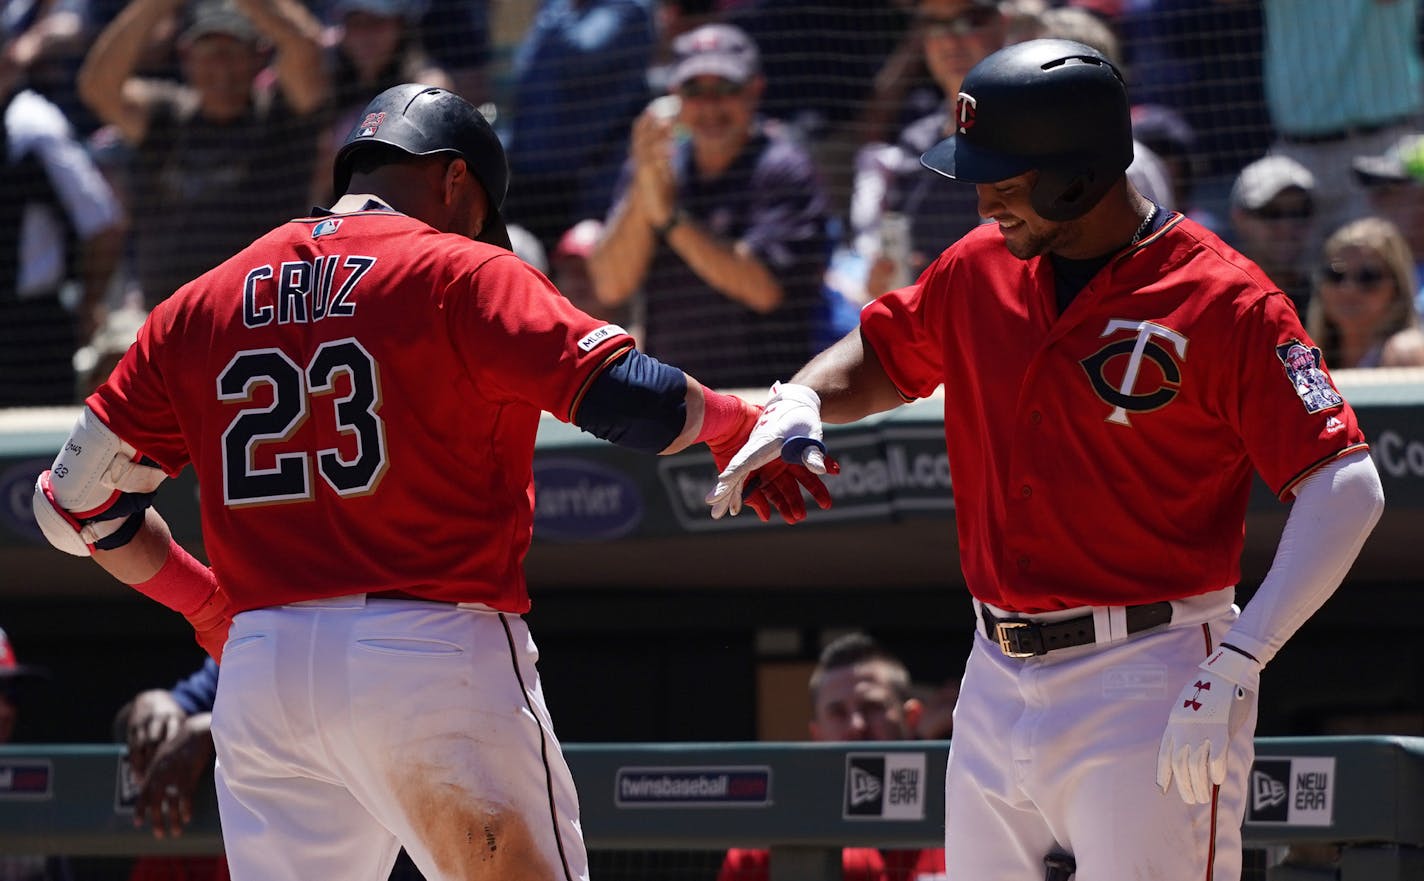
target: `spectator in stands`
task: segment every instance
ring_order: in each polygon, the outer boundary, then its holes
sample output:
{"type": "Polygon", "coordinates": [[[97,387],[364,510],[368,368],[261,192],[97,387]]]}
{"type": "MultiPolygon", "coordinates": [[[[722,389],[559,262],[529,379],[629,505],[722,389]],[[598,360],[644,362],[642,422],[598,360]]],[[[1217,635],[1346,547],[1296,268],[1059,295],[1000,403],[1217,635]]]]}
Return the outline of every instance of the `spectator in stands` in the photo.
{"type": "Polygon", "coordinates": [[[68,404],[75,401],[74,352],[102,320],[109,285],[119,261],[127,224],[114,192],[87,153],[59,108],[36,92],[21,86],[21,70],[11,61],[8,43],[0,45],[0,113],[3,117],[0,163],[0,342],[0,407],[68,404]],[[71,283],[78,287],[77,304],[66,303],[62,294],[71,283]]]}
{"type": "Polygon", "coordinates": [[[1404,236],[1415,259],[1416,297],[1416,311],[1424,316],[1424,134],[1413,133],[1402,138],[1381,155],[1357,157],[1352,164],[1356,178],[1367,190],[1373,214],[1391,220],[1404,236]]]}
{"type": "Polygon", "coordinates": [[[79,100],[74,84],[74,77],[87,44],[87,0],[13,0],[3,5],[4,13],[0,18],[0,44],[6,44],[6,61],[23,73],[25,85],[54,103],[82,136],[94,128],[94,120],[79,100]]]}
{"type": "Polygon", "coordinates": [[[561,236],[552,253],[548,270],[550,279],[562,294],[584,312],[625,328],[637,336],[641,335],[635,330],[634,309],[636,298],[614,307],[604,305],[597,297],[589,268],[589,259],[603,234],[604,224],[600,219],[586,219],[574,225],[561,236]]]}
{"type": "Polygon", "coordinates": [[[1349,223],[1332,234],[1324,245],[1316,292],[1308,310],[1307,331],[1320,347],[1326,363],[1335,369],[1410,366],[1424,366],[1424,331],[1414,304],[1414,258],[1401,232],[1390,221],[1368,216],[1349,223]]]}
{"type": "Polygon", "coordinates": [[[1006,44],[1007,21],[995,0],[918,0],[911,28],[922,45],[925,63],[944,100],[942,106],[903,129],[895,145],[870,144],[859,152],[849,214],[853,248],[867,263],[863,290],[841,290],[848,299],[861,304],[900,284],[912,281],[945,247],[981,223],[974,189],[947,186],[935,175],[924,172],[919,156],[950,132],[953,104],[964,75],[979,61],[1006,44]],[[892,249],[884,247],[882,221],[887,214],[903,218],[909,233],[908,264],[899,266],[892,249]]]}
{"type": "Polygon", "coordinates": [[[859,123],[872,97],[872,85],[909,26],[910,1],[870,2],[863,0],[749,0],[728,13],[727,22],[744,30],[760,49],[766,85],[762,99],[767,116],[784,121],[792,138],[801,142],[811,152],[835,216],[845,215],[849,202],[855,153],[866,142],[859,123]]]}
{"type": "Polygon", "coordinates": [[[826,202],[808,153],[788,138],[777,122],[757,117],[763,85],[756,46],[741,29],[715,23],[688,33],[677,41],[679,61],[670,83],[676,115],[663,112],[661,103],[649,107],[633,125],[630,156],[619,179],[617,198],[600,241],[587,261],[597,297],[608,308],[620,308],[642,290],[646,353],[684,366],[711,387],[753,387],[794,371],[798,353],[812,352],[815,323],[822,301],[821,282],[829,253],[826,202]]]}
{"type": "Polygon", "coordinates": [[[420,40],[412,0],[337,0],[332,9],[334,24],[324,39],[332,94],[332,119],[320,139],[320,155],[314,163],[314,185],[309,204],[326,206],[335,200],[330,171],[336,152],[357,123],[367,103],[378,94],[395,85],[412,81],[454,91],[453,77],[431,60],[420,40]]]}
{"type": "Polygon", "coordinates": [[[1226,235],[1224,222],[1206,206],[1197,201],[1196,183],[1202,174],[1204,163],[1198,150],[1195,132],[1180,113],[1168,106],[1157,104],[1139,104],[1132,107],[1132,129],[1135,142],[1143,145],[1159,158],[1166,176],[1171,202],[1177,210],[1220,235],[1226,235]]]}
{"type": "MultiPolygon", "coordinates": [[[[913,740],[923,709],[919,700],[911,696],[911,678],[903,662],[870,636],[855,631],[826,645],[809,680],[813,716],[808,724],[811,740],[822,742],[913,740]]],[[[847,848],[841,851],[844,881],[917,881],[944,878],[944,849],[906,850],[879,850],[872,848],[847,848]]],[[[731,849],[726,855],[717,881],[766,881],[770,877],[769,854],[764,850],[731,849]]]]}
{"type": "MultiPolygon", "coordinates": [[[[20,709],[26,692],[38,682],[49,678],[48,671],[36,666],[20,664],[4,630],[0,628],[0,745],[13,742],[20,709]]],[[[73,881],[74,876],[68,860],[63,857],[21,854],[0,854],[0,879],[7,881],[73,881]]]]}
{"type": "Polygon", "coordinates": [[[133,72],[150,30],[178,7],[182,0],[132,0],[99,37],[80,71],[80,95],[102,119],[114,125],[133,149],[129,188],[134,213],[136,274],[148,308],[280,222],[307,212],[318,133],[322,128],[329,91],[322,56],[319,21],[295,0],[202,0],[192,11],[179,38],[185,82],[181,84],[139,78],[133,72]],[[264,39],[275,46],[275,83],[258,76],[264,64],[264,39]]]}
{"type": "Polygon", "coordinates": [[[649,98],[646,78],[655,40],[650,5],[642,0],[546,0],[516,53],[513,67],[512,112],[501,114],[500,124],[511,170],[509,217],[534,233],[548,252],[565,230],[582,218],[605,214],[611,201],[613,184],[626,149],[629,127],[649,98]]]}
{"type": "Polygon", "coordinates": [[[76,378],[76,392],[73,401],[83,401],[104,382],[131,345],[136,341],[139,329],[147,316],[147,312],[132,305],[127,304],[108,312],[103,322],[84,346],[80,347],[73,357],[73,367],[76,378]]]}
{"type": "Polygon", "coordinates": [[[1420,3],[1372,0],[1264,0],[1265,38],[1264,71],[1267,102],[1278,135],[1270,151],[1295,159],[1315,174],[1316,217],[1310,231],[1309,249],[1314,252],[1325,237],[1345,222],[1370,213],[1367,197],[1351,170],[1354,157],[1380,153],[1413,129],[1424,106],[1424,68],[1419,45],[1420,3]]]}
{"type": "Polygon", "coordinates": [[[420,19],[419,30],[421,42],[436,66],[444,70],[453,80],[455,92],[478,107],[491,100],[493,87],[489,74],[492,53],[489,16],[490,0],[423,0],[424,12],[420,19]]]}
{"type": "Polygon", "coordinates": [[[1235,179],[1230,196],[1230,214],[1233,245],[1254,262],[1292,299],[1301,315],[1305,315],[1311,292],[1308,264],[1309,256],[1306,233],[1315,214],[1314,197],[1318,180],[1305,166],[1285,156],[1269,155],[1246,166],[1235,179]]]}

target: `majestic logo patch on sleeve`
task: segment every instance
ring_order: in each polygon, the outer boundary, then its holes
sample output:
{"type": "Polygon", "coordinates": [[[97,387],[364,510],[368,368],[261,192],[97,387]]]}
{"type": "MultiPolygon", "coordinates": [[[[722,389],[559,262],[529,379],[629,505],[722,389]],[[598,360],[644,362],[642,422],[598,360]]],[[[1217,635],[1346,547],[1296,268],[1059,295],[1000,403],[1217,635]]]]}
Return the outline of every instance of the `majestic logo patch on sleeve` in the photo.
{"type": "Polygon", "coordinates": [[[1320,348],[1307,346],[1299,340],[1293,339],[1288,342],[1277,346],[1276,353],[1283,365],[1287,376],[1309,413],[1316,413],[1341,405],[1343,400],[1322,367],[1322,356],[1320,348]]]}
{"type": "Polygon", "coordinates": [[[627,334],[622,327],[615,324],[607,324],[591,332],[578,342],[578,347],[585,352],[590,352],[604,341],[616,335],[627,334]]]}

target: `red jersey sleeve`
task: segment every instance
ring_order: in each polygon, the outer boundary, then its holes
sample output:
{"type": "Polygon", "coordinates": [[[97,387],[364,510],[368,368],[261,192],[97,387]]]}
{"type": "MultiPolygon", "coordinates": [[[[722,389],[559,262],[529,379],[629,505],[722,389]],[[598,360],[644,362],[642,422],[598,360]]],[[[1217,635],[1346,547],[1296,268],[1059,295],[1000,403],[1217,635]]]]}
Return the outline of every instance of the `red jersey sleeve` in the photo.
{"type": "Polygon", "coordinates": [[[163,340],[174,334],[173,324],[176,313],[169,300],[156,307],[140,329],[137,338],[107,379],[86,401],[87,406],[118,436],[155,461],[170,477],[175,476],[189,463],[190,455],[180,429],[180,419],[171,399],[165,364],[159,362],[158,353],[164,351],[163,340]]]}
{"type": "Polygon", "coordinates": [[[949,257],[943,256],[922,273],[916,284],[883,294],[862,309],[860,318],[862,338],[873,349],[896,388],[907,401],[929,396],[944,381],[943,336],[945,326],[943,301],[947,274],[940,267],[949,257]]]}
{"type": "Polygon", "coordinates": [[[568,423],[590,382],[610,360],[634,344],[624,328],[588,316],[569,302],[543,275],[510,253],[486,260],[472,272],[456,277],[443,301],[454,346],[470,375],[493,397],[529,403],[568,423]]]}
{"type": "Polygon", "coordinates": [[[1235,325],[1239,334],[1232,351],[1239,360],[1222,389],[1227,418],[1233,422],[1251,460],[1269,487],[1281,498],[1288,498],[1296,485],[1318,467],[1349,452],[1368,448],[1354,412],[1334,385],[1318,347],[1306,333],[1286,295],[1274,293],[1242,305],[1235,325]]]}

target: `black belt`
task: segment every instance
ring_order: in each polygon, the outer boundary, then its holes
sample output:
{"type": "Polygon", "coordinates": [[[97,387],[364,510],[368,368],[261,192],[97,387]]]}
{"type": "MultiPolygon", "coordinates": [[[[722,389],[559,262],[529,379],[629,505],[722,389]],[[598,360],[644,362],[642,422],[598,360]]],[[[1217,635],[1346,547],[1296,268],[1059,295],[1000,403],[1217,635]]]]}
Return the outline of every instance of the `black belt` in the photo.
{"type": "Polygon", "coordinates": [[[425,602],[450,605],[456,605],[456,601],[441,600],[415,595],[399,590],[386,590],[388,591],[372,592],[367,594],[367,599],[386,599],[425,602]]]}
{"type": "Polygon", "coordinates": [[[1408,117],[1402,117],[1381,123],[1353,126],[1327,132],[1308,134],[1296,134],[1284,133],[1280,135],[1282,141],[1293,144],[1319,144],[1343,141],[1352,137],[1371,135],[1393,127],[1407,125],[1410,121],[1408,117]]]}
{"type": "MultiPolygon", "coordinates": [[[[986,636],[997,644],[1005,656],[1019,658],[1039,656],[1055,650],[1095,643],[1094,615],[1090,614],[1051,623],[1044,623],[1018,618],[998,618],[985,606],[980,606],[986,636]]],[[[1125,607],[1126,631],[1131,634],[1169,623],[1172,617],[1172,606],[1170,602],[1159,602],[1125,607]]]]}

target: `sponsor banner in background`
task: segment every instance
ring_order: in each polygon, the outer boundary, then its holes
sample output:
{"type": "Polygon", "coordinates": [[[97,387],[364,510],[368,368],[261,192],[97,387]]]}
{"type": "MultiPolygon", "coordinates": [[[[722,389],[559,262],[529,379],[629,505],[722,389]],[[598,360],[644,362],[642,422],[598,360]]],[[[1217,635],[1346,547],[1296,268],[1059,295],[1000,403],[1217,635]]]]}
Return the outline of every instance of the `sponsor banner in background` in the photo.
{"type": "Polygon", "coordinates": [[[771,804],[771,769],[767,766],[715,766],[711,767],[635,767],[619,768],[615,777],[615,804],[620,807],[645,807],[766,806],[771,804]]]}
{"type": "Polygon", "coordinates": [[[1335,757],[1277,757],[1256,758],[1249,776],[1246,823],[1253,824],[1326,827],[1332,825],[1335,784],[1335,757]]]}
{"type": "Polygon", "coordinates": [[[0,760],[0,800],[12,800],[27,799],[46,800],[52,798],[53,774],[52,762],[47,759],[19,759],[15,760],[0,760]]]}
{"type": "Polygon", "coordinates": [[[619,538],[637,531],[643,521],[644,511],[642,494],[636,482],[623,471],[586,459],[571,457],[536,457],[534,462],[535,504],[535,531],[539,538],[560,541],[598,541],[619,538]]]}
{"type": "Polygon", "coordinates": [[[846,819],[891,820],[923,820],[925,813],[926,758],[924,753],[849,753],[846,757],[845,790],[842,816],[846,819]]]}
{"type": "MultiPolygon", "coordinates": [[[[898,512],[936,512],[944,515],[953,510],[948,460],[941,426],[886,427],[880,431],[836,433],[828,438],[828,446],[841,465],[840,473],[822,478],[836,503],[824,512],[808,501],[808,521],[865,520],[880,519],[898,512]]],[[[680,527],[689,532],[728,531],[762,525],[756,515],[711,519],[704,499],[715,484],[716,470],[710,455],[684,454],[658,459],[658,475],[680,527]]]]}

